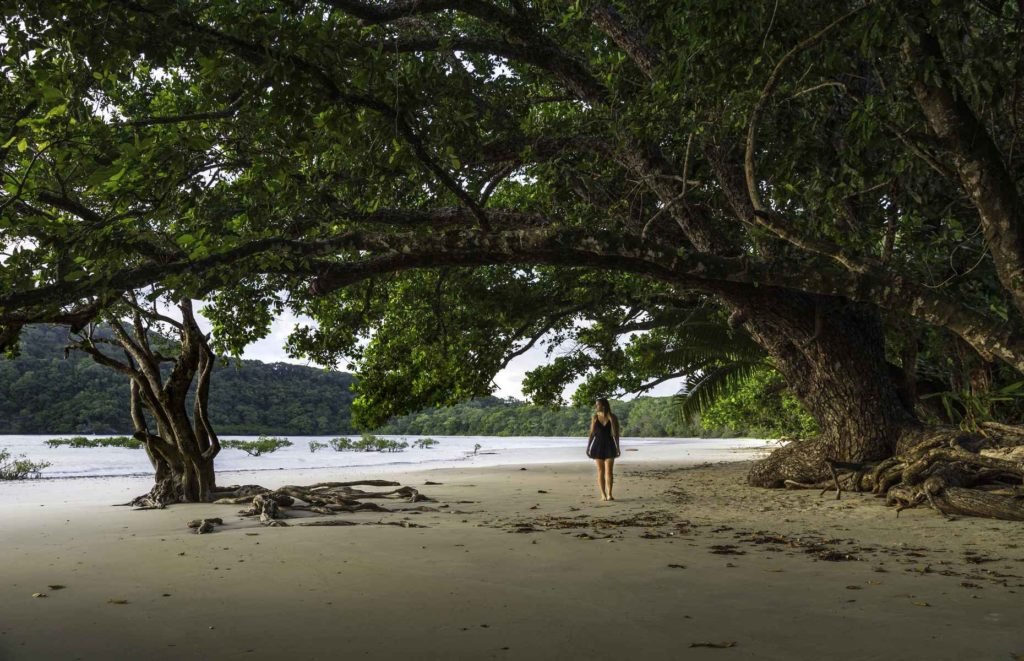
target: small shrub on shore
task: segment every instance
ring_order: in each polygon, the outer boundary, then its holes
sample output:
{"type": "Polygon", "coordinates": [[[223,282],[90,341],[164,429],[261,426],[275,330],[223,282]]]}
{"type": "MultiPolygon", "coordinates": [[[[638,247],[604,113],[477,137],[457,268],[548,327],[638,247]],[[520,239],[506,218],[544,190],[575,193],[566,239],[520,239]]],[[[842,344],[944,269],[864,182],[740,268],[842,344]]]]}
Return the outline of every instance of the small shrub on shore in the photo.
{"type": "Polygon", "coordinates": [[[404,441],[398,441],[391,439],[386,439],[370,434],[364,434],[360,439],[354,440],[343,437],[333,439],[329,442],[329,446],[336,451],[390,452],[400,452],[409,447],[408,443],[404,441]]]}
{"type": "Polygon", "coordinates": [[[260,436],[256,441],[247,441],[231,439],[223,440],[220,443],[223,448],[235,449],[239,449],[254,457],[274,452],[284,447],[293,446],[292,442],[285,438],[272,437],[266,436],[260,436]]]}
{"type": "Polygon", "coordinates": [[[312,454],[319,450],[326,448],[331,446],[327,443],[315,441],[309,441],[309,449],[312,454]]]}
{"type": "Polygon", "coordinates": [[[429,449],[437,445],[438,445],[438,441],[434,439],[428,437],[426,438],[418,439],[411,444],[413,448],[425,449],[429,449]]]}
{"type": "Polygon", "coordinates": [[[10,452],[6,450],[0,450],[0,480],[15,480],[32,479],[40,477],[41,471],[52,464],[49,462],[36,462],[26,459],[23,454],[17,458],[12,458],[10,452]]]}
{"type": "Polygon", "coordinates": [[[44,443],[51,448],[66,446],[73,448],[120,447],[130,449],[141,449],[143,445],[142,441],[132,437],[124,436],[96,438],[92,439],[79,436],[76,437],[58,438],[49,440],[44,443]]]}

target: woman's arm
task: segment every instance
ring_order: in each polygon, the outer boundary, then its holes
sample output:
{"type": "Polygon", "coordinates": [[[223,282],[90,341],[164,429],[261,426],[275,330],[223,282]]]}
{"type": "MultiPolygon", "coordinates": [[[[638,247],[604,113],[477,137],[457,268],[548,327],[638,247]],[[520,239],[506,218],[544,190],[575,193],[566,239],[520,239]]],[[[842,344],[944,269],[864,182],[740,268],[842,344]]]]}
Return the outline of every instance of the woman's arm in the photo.
{"type": "Polygon", "coordinates": [[[617,417],[613,415],[612,418],[612,432],[614,441],[616,448],[616,454],[619,455],[621,454],[620,445],[620,433],[619,422],[617,417]]]}
{"type": "Polygon", "coordinates": [[[596,430],[596,415],[592,416],[590,428],[588,435],[588,445],[590,440],[592,440],[595,434],[596,430]]]}

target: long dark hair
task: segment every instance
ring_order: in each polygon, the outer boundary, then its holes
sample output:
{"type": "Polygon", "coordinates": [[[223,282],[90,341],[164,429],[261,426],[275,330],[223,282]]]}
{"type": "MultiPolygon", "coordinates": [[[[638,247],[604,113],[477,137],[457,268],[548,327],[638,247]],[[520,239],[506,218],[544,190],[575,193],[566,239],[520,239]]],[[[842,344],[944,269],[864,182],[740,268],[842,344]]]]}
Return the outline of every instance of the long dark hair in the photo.
{"type": "Polygon", "coordinates": [[[609,402],[606,398],[597,398],[596,403],[600,405],[601,410],[600,412],[604,413],[609,418],[612,414],[609,402]]]}

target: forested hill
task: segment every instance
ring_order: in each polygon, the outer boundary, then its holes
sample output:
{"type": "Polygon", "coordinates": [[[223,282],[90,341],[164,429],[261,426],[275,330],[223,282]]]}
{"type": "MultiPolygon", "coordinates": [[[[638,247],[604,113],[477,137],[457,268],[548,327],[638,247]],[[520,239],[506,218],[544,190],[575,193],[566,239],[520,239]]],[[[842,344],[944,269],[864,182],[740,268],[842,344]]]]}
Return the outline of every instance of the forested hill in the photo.
{"type": "MultiPolygon", "coordinates": [[[[593,412],[589,407],[553,410],[512,400],[489,397],[465,402],[451,407],[429,410],[393,419],[378,432],[386,434],[408,434],[521,436],[585,436],[588,430],[590,418],[593,412]]],[[[684,437],[709,435],[698,424],[688,425],[682,421],[671,397],[645,397],[627,401],[612,401],[612,409],[619,419],[623,436],[640,437],[684,437]]]]}
{"type": "MultiPolygon", "coordinates": [[[[125,376],[95,363],[88,356],[74,351],[64,360],[67,330],[59,327],[33,326],[25,329],[19,358],[0,361],[0,433],[123,433],[131,431],[128,381],[125,376]]],[[[318,435],[350,432],[350,412],[352,375],[291,364],[244,360],[217,365],[213,378],[210,399],[210,419],[219,433],[318,435]]]]}
{"type": "MultiPolygon", "coordinates": [[[[26,328],[17,360],[0,360],[0,434],[130,433],[129,384],[124,376],[99,365],[83,354],[74,351],[64,360],[67,331],[59,327],[35,326],[26,328]]],[[[210,419],[220,434],[328,435],[354,433],[350,421],[353,375],[290,364],[247,360],[217,365],[211,386],[210,419]]],[[[385,434],[585,436],[591,413],[590,408],[564,408],[556,410],[489,396],[449,407],[398,417],[376,432],[385,434]]],[[[681,422],[670,398],[641,398],[626,402],[613,402],[613,410],[620,419],[623,435],[652,437],[708,435],[708,431],[681,422]]]]}

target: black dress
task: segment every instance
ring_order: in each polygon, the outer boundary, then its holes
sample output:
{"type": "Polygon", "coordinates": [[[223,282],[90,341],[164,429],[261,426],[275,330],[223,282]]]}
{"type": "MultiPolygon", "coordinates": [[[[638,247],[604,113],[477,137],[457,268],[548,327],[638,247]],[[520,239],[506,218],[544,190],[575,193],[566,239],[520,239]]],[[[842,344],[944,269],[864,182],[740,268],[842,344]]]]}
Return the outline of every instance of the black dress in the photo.
{"type": "Polygon", "coordinates": [[[613,436],[612,421],[610,417],[606,423],[602,423],[595,416],[594,423],[594,433],[589,440],[587,448],[587,457],[594,459],[609,459],[619,457],[620,455],[619,445],[613,436]]]}

